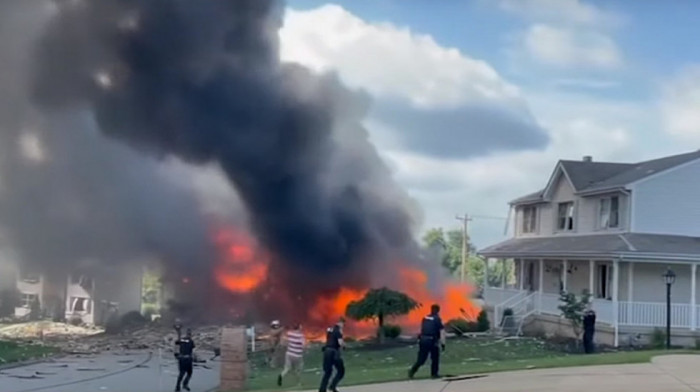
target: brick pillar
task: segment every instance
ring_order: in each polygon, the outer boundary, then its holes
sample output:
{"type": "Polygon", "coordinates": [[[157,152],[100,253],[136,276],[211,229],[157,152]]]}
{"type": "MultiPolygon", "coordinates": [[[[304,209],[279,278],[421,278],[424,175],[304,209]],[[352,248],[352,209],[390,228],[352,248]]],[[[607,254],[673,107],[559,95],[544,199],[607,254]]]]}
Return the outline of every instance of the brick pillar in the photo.
{"type": "Polygon", "coordinates": [[[221,359],[220,382],[219,390],[223,392],[237,392],[245,390],[248,369],[247,354],[247,341],[245,328],[241,327],[235,328],[223,328],[221,338],[221,359]]]}

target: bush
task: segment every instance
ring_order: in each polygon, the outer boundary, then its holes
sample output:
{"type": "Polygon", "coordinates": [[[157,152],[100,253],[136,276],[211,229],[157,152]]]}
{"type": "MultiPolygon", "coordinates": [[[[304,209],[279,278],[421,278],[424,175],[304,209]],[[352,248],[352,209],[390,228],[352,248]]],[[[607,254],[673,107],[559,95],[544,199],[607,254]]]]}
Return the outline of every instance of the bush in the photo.
{"type": "Polygon", "coordinates": [[[481,311],[478,316],[476,322],[477,325],[476,330],[479,332],[485,332],[489,330],[490,328],[490,322],[488,318],[487,312],[485,310],[481,310],[481,311]]]}
{"type": "Polygon", "coordinates": [[[393,339],[397,338],[401,335],[401,331],[402,331],[401,327],[397,325],[384,325],[382,328],[382,332],[385,337],[388,338],[393,339]]]}
{"type": "Polygon", "coordinates": [[[131,327],[136,327],[141,326],[147,323],[147,319],[138,311],[131,311],[121,316],[121,326],[126,328],[131,327]]]}
{"type": "Polygon", "coordinates": [[[459,317],[458,319],[453,319],[448,321],[445,326],[446,331],[453,333],[458,336],[461,336],[466,333],[470,333],[477,332],[477,323],[468,321],[459,317]]]}
{"type": "Polygon", "coordinates": [[[666,341],[666,334],[663,330],[659,328],[655,328],[652,334],[650,342],[652,348],[657,349],[662,349],[665,347],[666,341]]]}
{"type": "Polygon", "coordinates": [[[83,324],[83,320],[79,317],[75,316],[73,317],[71,317],[68,321],[69,324],[75,326],[79,326],[83,324]]]}

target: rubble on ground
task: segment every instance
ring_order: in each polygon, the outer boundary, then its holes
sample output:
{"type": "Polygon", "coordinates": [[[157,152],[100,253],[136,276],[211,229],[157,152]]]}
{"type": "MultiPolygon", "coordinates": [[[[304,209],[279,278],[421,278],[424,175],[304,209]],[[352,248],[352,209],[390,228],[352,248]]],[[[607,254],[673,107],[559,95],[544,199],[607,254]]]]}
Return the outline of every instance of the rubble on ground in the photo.
{"type": "MultiPolygon", "coordinates": [[[[95,354],[103,352],[117,352],[137,350],[149,350],[155,352],[159,351],[165,356],[170,355],[174,352],[177,335],[173,327],[158,323],[149,323],[136,327],[126,328],[118,333],[105,333],[103,329],[97,327],[83,326],[75,326],[70,324],[44,321],[38,321],[0,326],[0,339],[21,340],[54,346],[69,354],[95,354]]],[[[215,352],[219,352],[222,325],[207,325],[205,326],[193,326],[193,338],[199,352],[205,352],[203,360],[211,359],[215,352]]],[[[256,350],[265,349],[266,343],[263,336],[256,336],[256,350]]]]}
{"type": "Polygon", "coordinates": [[[103,333],[102,329],[96,327],[80,326],[57,322],[45,321],[36,321],[32,322],[19,323],[0,326],[0,339],[31,339],[54,338],[58,337],[65,338],[76,338],[103,333]]]}

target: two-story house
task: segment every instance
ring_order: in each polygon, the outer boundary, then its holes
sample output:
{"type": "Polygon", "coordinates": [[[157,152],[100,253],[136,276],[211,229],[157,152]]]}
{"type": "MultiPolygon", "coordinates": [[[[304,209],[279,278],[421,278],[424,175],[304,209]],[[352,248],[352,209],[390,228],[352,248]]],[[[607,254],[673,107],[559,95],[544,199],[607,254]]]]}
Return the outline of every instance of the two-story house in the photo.
{"type": "Polygon", "coordinates": [[[559,161],[543,190],[513,200],[510,204],[515,225],[513,238],[480,251],[490,262],[512,260],[516,263],[516,282],[515,287],[485,288],[484,295],[486,303],[496,308],[496,319],[501,309],[510,308],[524,318],[535,319],[545,325],[559,323],[559,293],[565,291],[580,294],[587,289],[593,296],[593,306],[599,322],[599,341],[617,345],[628,335],[648,334],[656,327],[666,326],[666,284],[663,276],[669,268],[677,275],[672,286],[671,322],[676,340],[694,341],[695,331],[700,325],[700,299],[697,287],[698,265],[700,261],[700,151],[631,164],[598,162],[587,156],[582,161],[559,161]]]}

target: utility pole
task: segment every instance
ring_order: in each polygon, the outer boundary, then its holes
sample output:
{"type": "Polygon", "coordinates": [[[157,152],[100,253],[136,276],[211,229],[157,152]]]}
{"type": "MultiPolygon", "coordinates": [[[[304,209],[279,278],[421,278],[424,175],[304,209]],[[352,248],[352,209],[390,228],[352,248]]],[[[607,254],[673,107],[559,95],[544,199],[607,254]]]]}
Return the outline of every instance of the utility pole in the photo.
{"type": "Polygon", "coordinates": [[[467,213],[463,216],[456,216],[456,219],[463,222],[462,233],[462,252],[461,269],[461,273],[460,282],[464,283],[465,279],[467,259],[469,250],[468,239],[468,222],[472,220],[467,213]]]}

